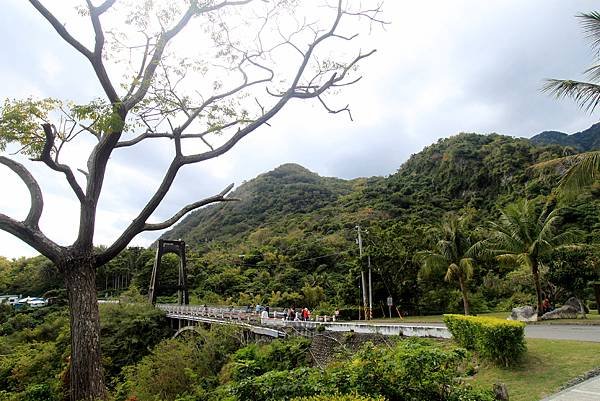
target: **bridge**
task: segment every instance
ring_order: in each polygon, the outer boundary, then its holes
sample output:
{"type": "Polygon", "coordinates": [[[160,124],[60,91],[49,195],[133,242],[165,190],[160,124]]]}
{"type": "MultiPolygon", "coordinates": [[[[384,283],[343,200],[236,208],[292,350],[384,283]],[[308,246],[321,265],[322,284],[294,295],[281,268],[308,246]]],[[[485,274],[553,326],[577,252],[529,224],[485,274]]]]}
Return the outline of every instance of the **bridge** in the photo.
{"type": "Polygon", "coordinates": [[[425,337],[440,338],[451,338],[450,334],[446,327],[434,325],[348,322],[320,321],[289,321],[275,316],[283,316],[277,312],[271,312],[268,318],[261,319],[259,315],[250,311],[244,307],[229,307],[169,304],[156,304],[156,307],[166,312],[168,318],[175,322],[179,333],[183,332],[200,323],[213,324],[227,324],[239,326],[257,335],[275,338],[281,338],[286,336],[290,333],[310,336],[316,332],[325,331],[352,332],[370,334],[379,334],[389,336],[425,337]]]}
{"type": "Polygon", "coordinates": [[[244,309],[238,308],[187,305],[167,304],[156,304],[156,307],[166,312],[167,318],[171,319],[177,323],[178,330],[175,336],[177,336],[181,333],[191,329],[199,323],[212,324],[226,324],[238,326],[256,335],[277,338],[281,338],[286,337],[286,332],[281,330],[265,327],[261,325],[260,319],[256,314],[248,312],[244,309]]]}

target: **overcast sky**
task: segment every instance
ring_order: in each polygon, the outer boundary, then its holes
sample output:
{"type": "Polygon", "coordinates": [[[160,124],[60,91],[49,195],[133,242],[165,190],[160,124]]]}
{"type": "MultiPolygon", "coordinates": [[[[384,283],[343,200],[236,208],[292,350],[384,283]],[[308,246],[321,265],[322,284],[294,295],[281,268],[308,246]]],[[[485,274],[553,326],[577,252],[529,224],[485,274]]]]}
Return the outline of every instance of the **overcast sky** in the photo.
{"type": "MultiPolygon", "coordinates": [[[[335,100],[340,106],[350,102],[354,122],[343,115],[328,115],[318,104],[294,102],[271,121],[271,127],[263,127],[246,138],[227,154],[205,164],[186,167],[178,177],[172,190],[153,217],[153,222],[165,219],[185,204],[216,193],[232,182],[239,184],[288,161],[298,163],[321,175],[347,178],[392,174],[412,154],[438,139],[462,132],[497,133],[520,137],[529,137],[545,130],[557,130],[569,133],[584,130],[597,121],[597,116],[586,114],[569,101],[557,101],[539,92],[545,78],[584,79],[581,72],[592,64],[594,55],[574,15],[593,10],[597,3],[590,0],[510,0],[430,1],[408,2],[387,0],[384,5],[385,18],[391,22],[384,30],[377,28],[360,44],[379,50],[361,65],[362,80],[339,95],[335,100]]],[[[64,99],[89,99],[100,96],[90,66],[63,41],[25,0],[4,0],[0,17],[0,85],[2,98],[53,97],[64,99]]],[[[167,161],[160,147],[144,146],[112,157],[100,205],[99,219],[95,235],[95,244],[109,244],[132,219],[152,193],[161,177],[160,171],[167,161]]],[[[71,244],[77,231],[78,205],[62,180],[35,164],[28,164],[40,182],[45,195],[45,209],[40,225],[49,237],[61,244],[71,244]]],[[[0,212],[22,220],[27,214],[29,202],[28,190],[4,166],[0,166],[0,212]]],[[[35,251],[8,234],[0,231],[0,256],[14,257],[35,255],[35,251]]],[[[47,8],[72,9],[77,2],[46,0],[47,8]]],[[[161,233],[138,235],[133,244],[147,246],[161,233]]],[[[81,163],[86,158],[74,152],[71,160],[81,163]]]]}

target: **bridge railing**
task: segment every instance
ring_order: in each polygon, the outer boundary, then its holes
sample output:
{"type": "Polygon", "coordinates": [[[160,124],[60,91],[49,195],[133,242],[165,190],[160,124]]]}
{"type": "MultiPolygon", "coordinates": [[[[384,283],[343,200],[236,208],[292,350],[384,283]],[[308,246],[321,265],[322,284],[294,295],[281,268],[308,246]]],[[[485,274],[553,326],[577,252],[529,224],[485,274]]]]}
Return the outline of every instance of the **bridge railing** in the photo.
{"type": "Polygon", "coordinates": [[[247,311],[247,308],[243,307],[223,307],[215,306],[193,305],[161,304],[156,304],[156,307],[166,312],[180,315],[208,317],[229,320],[252,321],[256,321],[260,320],[259,314],[247,311]]]}

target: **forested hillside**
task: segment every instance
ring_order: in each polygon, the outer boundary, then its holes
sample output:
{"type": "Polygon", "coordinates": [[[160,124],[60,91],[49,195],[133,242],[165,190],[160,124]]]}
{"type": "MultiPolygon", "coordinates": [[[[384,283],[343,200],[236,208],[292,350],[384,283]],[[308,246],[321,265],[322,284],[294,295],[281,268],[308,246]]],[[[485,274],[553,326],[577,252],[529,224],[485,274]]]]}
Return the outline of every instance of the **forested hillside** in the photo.
{"type": "Polygon", "coordinates": [[[546,131],[532,137],[531,141],[536,144],[543,145],[555,144],[567,147],[569,147],[578,152],[585,152],[600,149],[600,122],[587,129],[570,135],[556,131],[546,131]]]}
{"type": "MultiPolygon", "coordinates": [[[[248,304],[258,303],[276,306],[305,305],[328,313],[337,307],[350,309],[359,303],[360,269],[367,266],[366,257],[359,261],[356,225],[363,229],[364,255],[370,257],[374,272],[373,284],[376,313],[383,314],[385,298],[391,295],[401,310],[408,313],[436,313],[462,310],[461,295],[455,283],[444,281],[444,271],[424,277],[418,254],[434,247],[439,239],[440,225],[449,220],[448,213],[468,220],[468,234],[473,242],[486,238],[489,221],[496,221],[502,210],[519,199],[530,199],[539,211],[560,208],[561,229],[577,228],[579,246],[568,251],[557,252],[543,261],[542,276],[544,291],[558,300],[573,294],[591,298],[586,283],[597,278],[600,265],[595,245],[600,238],[600,224],[597,211],[600,186],[595,185],[576,199],[558,204],[552,192],[563,168],[541,172],[532,165],[564,155],[565,148],[558,145],[536,145],[530,141],[495,134],[485,135],[464,133],[441,140],[409,158],[396,172],[388,176],[345,180],[320,176],[296,164],[284,164],[243,184],[230,195],[240,200],[210,206],[192,213],[162,238],[184,239],[188,246],[189,282],[193,302],[205,303],[248,304]]],[[[474,313],[533,302],[534,294],[530,274],[524,269],[500,264],[493,259],[478,258],[467,286],[474,313]]],[[[118,293],[133,284],[146,292],[153,261],[152,251],[132,247],[98,270],[97,286],[102,296],[118,293]]],[[[36,259],[2,262],[8,266],[0,276],[0,292],[27,293],[23,282],[25,273],[35,285],[37,296],[57,285],[45,279],[53,268],[36,259]],[[39,273],[32,272],[36,263],[40,265],[39,273]]],[[[176,256],[165,257],[166,267],[159,284],[159,296],[172,297],[176,287],[176,256]]]]}

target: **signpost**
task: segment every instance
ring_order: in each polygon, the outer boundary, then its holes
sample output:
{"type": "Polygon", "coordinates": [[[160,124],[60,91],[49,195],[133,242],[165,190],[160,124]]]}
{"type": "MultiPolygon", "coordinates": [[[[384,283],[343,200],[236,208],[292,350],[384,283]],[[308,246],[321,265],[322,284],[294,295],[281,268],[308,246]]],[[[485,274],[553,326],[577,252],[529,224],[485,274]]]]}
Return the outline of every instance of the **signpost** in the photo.
{"type": "Polygon", "coordinates": [[[388,296],[387,299],[387,304],[389,311],[389,316],[391,319],[392,315],[391,308],[393,305],[393,300],[392,296],[388,296]]]}

